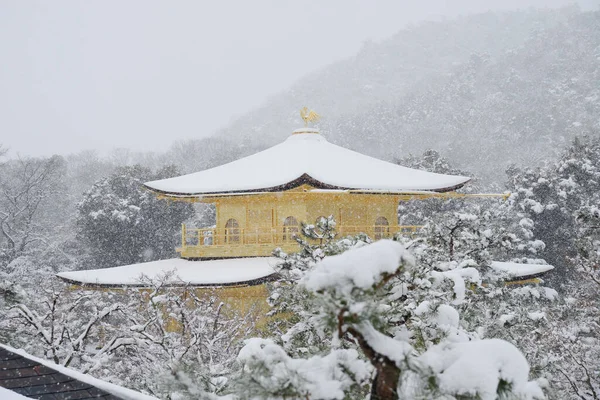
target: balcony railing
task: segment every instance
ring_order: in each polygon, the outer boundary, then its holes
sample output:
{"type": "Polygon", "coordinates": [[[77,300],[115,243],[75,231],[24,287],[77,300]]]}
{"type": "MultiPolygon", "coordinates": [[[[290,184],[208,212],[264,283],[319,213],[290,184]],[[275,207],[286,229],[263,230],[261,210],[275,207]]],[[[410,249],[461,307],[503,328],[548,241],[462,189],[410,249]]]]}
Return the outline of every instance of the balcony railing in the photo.
{"type": "Polygon", "coordinates": [[[341,237],[363,233],[367,235],[372,239],[378,240],[380,239],[392,237],[397,234],[406,234],[411,235],[417,232],[423,226],[417,225],[393,226],[385,226],[341,226],[337,228],[337,234],[341,237]]]}
{"type": "MultiPolygon", "coordinates": [[[[299,234],[299,227],[258,228],[228,228],[224,229],[208,228],[197,229],[195,228],[187,228],[184,224],[182,227],[182,248],[193,247],[228,246],[265,244],[278,245],[284,245],[292,243],[296,243],[294,236],[299,234]]],[[[398,233],[405,234],[414,234],[421,226],[412,225],[410,226],[345,226],[337,228],[337,235],[341,237],[363,233],[376,240],[384,238],[388,238],[398,233]]]]}

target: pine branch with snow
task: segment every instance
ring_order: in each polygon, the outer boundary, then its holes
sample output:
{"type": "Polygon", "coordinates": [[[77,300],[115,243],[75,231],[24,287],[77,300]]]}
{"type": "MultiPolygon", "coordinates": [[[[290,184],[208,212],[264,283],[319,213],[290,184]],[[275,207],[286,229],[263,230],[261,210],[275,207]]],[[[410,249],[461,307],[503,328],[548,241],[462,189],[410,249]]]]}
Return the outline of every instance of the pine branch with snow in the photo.
{"type": "MultiPolygon", "coordinates": [[[[323,357],[345,347],[357,349],[372,365],[374,376],[371,386],[371,399],[392,399],[419,394],[429,398],[447,398],[454,396],[478,396],[483,399],[494,399],[498,393],[511,394],[525,398],[544,398],[538,384],[528,381],[529,367],[524,357],[512,344],[499,340],[478,340],[477,335],[461,327],[459,314],[454,305],[463,303],[467,283],[479,284],[479,276],[475,270],[465,268],[461,271],[435,271],[417,266],[414,257],[398,242],[382,240],[375,243],[334,256],[326,258],[307,273],[301,281],[301,286],[314,296],[308,300],[316,314],[312,322],[331,338],[329,347],[317,356],[323,357]],[[462,378],[459,373],[468,366],[470,373],[462,378]]],[[[252,394],[255,398],[272,398],[280,386],[266,378],[271,373],[263,368],[275,354],[286,363],[291,363],[285,349],[273,342],[263,343],[258,347],[255,342],[247,341],[239,359],[244,365],[241,381],[247,386],[250,381],[254,383],[252,394]],[[276,385],[268,388],[265,382],[276,385]]],[[[280,382],[286,382],[286,390],[296,394],[310,393],[311,387],[305,380],[293,379],[283,371],[280,382]]],[[[341,399],[349,394],[333,390],[326,393],[319,392],[319,398],[341,399]]],[[[292,357],[300,366],[315,356],[292,357]]],[[[364,382],[356,380],[353,394],[358,394],[364,382]]],[[[321,383],[321,387],[333,387],[333,382],[327,380],[321,383]]],[[[342,379],[353,379],[352,374],[346,373],[342,379]]],[[[328,363],[325,369],[335,369],[335,365],[328,363]]],[[[252,397],[237,393],[243,398],[252,397]]],[[[336,381],[339,390],[339,376],[336,381]]],[[[321,379],[331,379],[325,375],[321,379]]]]}

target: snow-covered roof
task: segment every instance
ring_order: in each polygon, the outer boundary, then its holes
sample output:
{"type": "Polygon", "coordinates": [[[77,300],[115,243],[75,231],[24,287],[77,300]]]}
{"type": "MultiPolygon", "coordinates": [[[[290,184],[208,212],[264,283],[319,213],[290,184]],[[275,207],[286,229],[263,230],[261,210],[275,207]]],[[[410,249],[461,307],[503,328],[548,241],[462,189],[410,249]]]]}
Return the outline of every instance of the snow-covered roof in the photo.
{"type": "Polygon", "coordinates": [[[438,174],[404,167],[368,156],[330,143],[314,129],[299,129],[282,143],[250,156],[210,169],[173,178],[148,182],[144,185],[152,190],[175,196],[264,191],[280,191],[299,186],[306,183],[320,189],[340,189],[371,190],[388,192],[421,191],[433,191],[442,192],[457,189],[469,181],[469,177],[438,174]]]}
{"type": "Polygon", "coordinates": [[[550,265],[544,264],[528,264],[509,262],[505,262],[493,261],[490,266],[493,269],[499,272],[507,273],[511,278],[521,278],[531,276],[535,276],[554,269],[554,267],[550,265]]]}
{"type": "MultiPolygon", "coordinates": [[[[143,286],[148,284],[147,280],[153,280],[165,278],[173,285],[188,284],[196,286],[221,286],[256,283],[263,280],[276,272],[274,267],[280,261],[273,257],[255,257],[251,258],[238,258],[215,260],[192,261],[178,258],[148,262],[111,268],[64,272],[57,274],[57,276],[69,282],[80,284],[104,286],[143,286]]],[[[510,278],[520,278],[538,275],[553,269],[552,265],[525,264],[493,261],[490,267],[498,271],[507,273],[510,278]]]]}
{"type": "Polygon", "coordinates": [[[274,258],[266,257],[194,261],[177,258],[102,269],[63,272],[56,275],[67,281],[79,284],[106,286],[119,286],[123,285],[138,286],[144,286],[143,276],[148,279],[153,280],[167,278],[172,285],[179,285],[183,283],[198,286],[223,286],[257,282],[275,273],[273,266],[278,261],[274,258]]]}

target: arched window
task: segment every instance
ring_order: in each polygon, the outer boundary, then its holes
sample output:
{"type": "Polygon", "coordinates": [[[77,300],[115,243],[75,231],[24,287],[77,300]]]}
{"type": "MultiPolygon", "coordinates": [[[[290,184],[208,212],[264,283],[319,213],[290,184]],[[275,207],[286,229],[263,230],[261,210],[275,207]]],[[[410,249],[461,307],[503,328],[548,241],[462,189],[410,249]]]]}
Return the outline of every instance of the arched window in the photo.
{"type": "Polygon", "coordinates": [[[381,239],[388,236],[389,234],[389,224],[388,220],[384,217],[378,217],[375,222],[374,231],[374,239],[377,240],[381,239]]]}
{"type": "Polygon", "coordinates": [[[235,219],[229,219],[225,225],[225,243],[240,243],[240,231],[238,221],[235,219]]]}
{"type": "Polygon", "coordinates": [[[289,216],[284,220],[283,229],[283,240],[285,241],[289,241],[293,240],[294,236],[298,234],[299,230],[299,226],[298,222],[295,217],[291,216],[289,216]]]}

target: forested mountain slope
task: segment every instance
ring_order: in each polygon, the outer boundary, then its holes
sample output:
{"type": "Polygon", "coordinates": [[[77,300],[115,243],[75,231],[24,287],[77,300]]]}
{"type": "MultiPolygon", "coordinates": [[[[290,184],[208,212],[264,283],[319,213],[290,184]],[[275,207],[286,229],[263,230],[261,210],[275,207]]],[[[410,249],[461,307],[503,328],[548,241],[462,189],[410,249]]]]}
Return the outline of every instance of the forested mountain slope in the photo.
{"type": "Polygon", "coordinates": [[[300,124],[298,109],[306,104],[323,115],[320,128],[330,141],[370,154],[391,160],[430,148],[436,149],[458,166],[491,180],[502,181],[504,168],[512,163],[533,165],[563,149],[575,135],[598,134],[600,127],[600,12],[582,12],[574,6],[557,10],[534,10],[483,14],[447,21],[426,23],[405,29],[383,43],[366,43],[356,57],[339,62],[304,78],[288,90],[269,99],[264,106],[245,115],[216,134],[220,137],[241,142],[243,154],[278,143],[300,124]]]}

